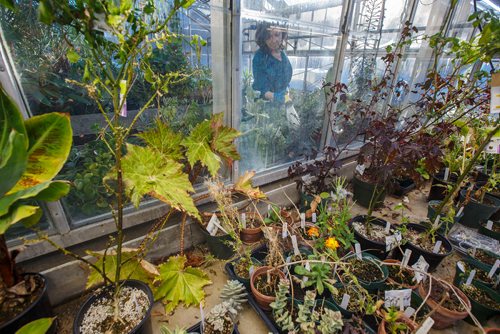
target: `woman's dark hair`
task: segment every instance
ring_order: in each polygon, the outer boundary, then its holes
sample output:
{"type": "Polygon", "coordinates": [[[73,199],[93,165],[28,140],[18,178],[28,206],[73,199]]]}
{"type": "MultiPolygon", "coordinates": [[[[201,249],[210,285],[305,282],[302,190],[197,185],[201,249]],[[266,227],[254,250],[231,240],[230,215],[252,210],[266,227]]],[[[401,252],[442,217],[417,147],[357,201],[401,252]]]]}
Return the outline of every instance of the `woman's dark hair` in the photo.
{"type": "MultiPolygon", "coordinates": [[[[278,24],[272,24],[269,22],[261,22],[257,24],[257,26],[255,36],[256,44],[262,49],[267,52],[269,51],[265,41],[269,39],[271,30],[279,27],[278,24]]],[[[282,34],[282,38],[283,42],[284,42],[287,36],[287,34],[283,27],[279,30],[283,29],[282,34]]],[[[284,47],[283,43],[282,45],[282,49],[284,47]]]]}

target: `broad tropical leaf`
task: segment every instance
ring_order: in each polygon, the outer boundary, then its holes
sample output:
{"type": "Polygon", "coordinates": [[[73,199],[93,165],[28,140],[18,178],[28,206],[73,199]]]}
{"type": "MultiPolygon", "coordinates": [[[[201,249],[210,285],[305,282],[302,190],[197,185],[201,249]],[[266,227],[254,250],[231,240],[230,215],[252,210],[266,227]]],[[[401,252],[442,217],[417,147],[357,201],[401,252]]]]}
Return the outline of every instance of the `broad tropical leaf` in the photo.
{"type": "Polygon", "coordinates": [[[181,144],[186,147],[187,150],[186,155],[191,166],[193,166],[199,161],[202,165],[207,167],[209,172],[212,176],[216,176],[221,164],[221,159],[212,149],[210,144],[212,139],[211,123],[207,119],[197,125],[191,132],[189,136],[181,144]]]}
{"type": "MultiPolygon", "coordinates": [[[[13,128],[15,130],[19,133],[27,137],[26,129],[25,129],[23,117],[14,101],[5,93],[4,89],[0,85],[0,148],[3,148],[6,144],[13,128]]],[[[26,143],[25,150],[28,148],[28,143],[26,143]]]]}
{"type": "Polygon", "coordinates": [[[65,195],[69,192],[70,187],[68,181],[48,181],[29,188],[24,189],[14,193],[9,194],[1,198],[0,199],[0,216],[2,216],[8,212],[10,207],[17,201],[22,199],[26,200],[27,199],[39,200],[48,201],[54,201],[65,195]]]}
{"type": "Polygon", "coordinates": [[[177,161],[183,157],[181,150],[181,146],[182,136],[173,132],[165,123],[158,119],[156,122],[156,127],[150,130],[137,135],[137,137],[142,139],[151,147],[155,150],[159,152],[167,157],[177,161]]]}
{"type": "Polygon", "coordinates": [[[122,159],[123,178],[126,188],[134,205],[137,207],[144,195],[148,194],[168,204],[178,210],[183,211],[194,217],[200,219],[199,214],[189,193],[194,191],[186,173],[184,173],[182,165],[157,153],[151,148],[127,144],[127,155],[122,159]]]}
{"type": "Polygon", "coordinates": [[[40,318],[25,325],[17,331],[16,332],[15,334],[45,334],[49,329],[53,322],[55,318],[40,318]]]}
{"type": "Polygon", "coordinates": [[[0,216],[0,235],[5,233],[9,227],[19,222],[24,222],[28,225],[32,225],[37,222],[41,218],[42,214],[42,210],[37,206],[23,205],[16,205],[12,206],[8,213],[0,216]]]}
{"type": "Polygon", "coordinates": [[[234,143],[234,140],[242,134],[235,129],[230,127],[224,126],[221,121],[222,119],[222,113],[213,116],[211,121],[213,133],[213,137],[211,145],[212,149],[222,157],[230,164],[235,160],[239,160],[240,156],[234,143]]]}
{"type": "Polygon", "coordinates": [[[168,313],[175,309],[179,302],[183,302],[186,306],[197,305],[206,297],[202,287],[213,283],[208,278],[207,274],[200,269],[189,267],[185,267],[186,258],[183,256],[171,256],[167,262],[160,265],[158,269],[160,274],[157,280],[159,284],[158,288],[154,291],[155,300],[162,300],[166,305],[166,312],[168,313]]]}
{"type": "Polygon", "coordinates": [[[10,134],[5,146],[1,148],[0,165],[0,184],[0,197],[6,194],[19,180],[26,168],[27,164],[27,150],[26,150],[28,142],[27,137],[13,129],[10,134]]]}
{"type": "MultiPolygon", "coordinates": [[[[155,267],[150,263],[142,259],[138,258],[136,249],[124,249],[122,252],[122,262],[120,274],[120,280],[131,279],[141,280],[149,285],[153,288],[153,283],[154,279],[158,274],[155,267]]],[[[102,268],[105,264],[105,272],[107,277],[112,281],[115,279],[117,263],[117,257],[114,251],[104,255],[105,254],[94,252],[88,252],[88,254],[96,258],[97,262],[95,263],[98,268],[102,268]]],[[[103,283],[103,279],[99,272],[90,267],[91,272],[87,280],[87,288],[103,283]]]]}
{"type": "Polygon", "coordinates": [[[252,179],[255,174],[255,171],[247,171],[242,175],[241,175],[237,181],[234,186],[235,191],[239,192],[253,199],[263,199],[267,196],[257,187],[253,187],[251,183],[252,179]]]}
{"type": "Polygon", "coordinates": [[[9,193],[13,193],[50,180],[55,177],[63,166],[69,154],[72,143],[72,129],[68,115],[57,113],[51,113],[29,118],[25,123],[29,139],[28,158],[28,164],[26,170],[19,181],[9,193]]]}

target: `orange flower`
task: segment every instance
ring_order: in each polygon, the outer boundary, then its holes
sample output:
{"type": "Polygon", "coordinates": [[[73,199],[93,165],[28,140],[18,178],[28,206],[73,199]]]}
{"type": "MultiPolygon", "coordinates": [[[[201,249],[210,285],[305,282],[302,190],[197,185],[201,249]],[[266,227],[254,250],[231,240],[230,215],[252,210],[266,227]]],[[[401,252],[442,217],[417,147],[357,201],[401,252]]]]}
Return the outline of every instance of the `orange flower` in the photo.
{"type": "Polygon", "coordinates": [[[334,250],[335,250],[340,246],[338,241],[334,238],[332,237],[330,237],[326,239],[325,244],[326,247],[331,249],[334,250]]]}
{"type": "Polygon", "coordinates": [[[318,237],[320,236],[319,231],[320,230],[316,227],[310,227],[307,231],[307,235],[310,237],[318,237]]]}

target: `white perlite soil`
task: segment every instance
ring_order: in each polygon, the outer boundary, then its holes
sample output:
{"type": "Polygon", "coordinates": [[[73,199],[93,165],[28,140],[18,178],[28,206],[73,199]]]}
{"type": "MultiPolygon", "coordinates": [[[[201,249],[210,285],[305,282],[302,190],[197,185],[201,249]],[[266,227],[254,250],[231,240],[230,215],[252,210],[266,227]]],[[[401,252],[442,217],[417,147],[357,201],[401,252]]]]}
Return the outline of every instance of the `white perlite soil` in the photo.
{"type": "MultiPolygon", "coordinates": [[[[139,289],[129,287],[125,287],[121,289],[119,304],[119,318],[120,323],[124,324],[123,333],[126,333],[138,325],[145,315],[149,305],[149,299],[146,293],[139,289]]],[[[94,302],[84,315],[80,330],[81,334],[95,334],[114,333],[105,327],[106,323],[109,327],[113,322],[114,313],[113,306],[113,299],[109,297],[99,299],[94,302]]]]}

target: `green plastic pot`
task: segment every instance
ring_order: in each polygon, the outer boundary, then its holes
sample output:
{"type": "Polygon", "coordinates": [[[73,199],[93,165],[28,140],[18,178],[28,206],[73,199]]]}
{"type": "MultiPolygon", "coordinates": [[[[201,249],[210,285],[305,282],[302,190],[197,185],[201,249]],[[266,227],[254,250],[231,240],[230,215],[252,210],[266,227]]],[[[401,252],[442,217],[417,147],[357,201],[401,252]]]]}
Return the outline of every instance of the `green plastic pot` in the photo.
{"type": "MultiPolygon", "coordinates": [[[[500,309],[493,309],[488,306],[482,304],[468,296],[472,307],[471,312],[477,319],[481,324],[485,324],[489,319],[496,315],[500,315],[500,309]]],[[[473,281],[472,283],[475,287],[484,291],[494,300],[500,304],[500,294],[494,290],[481,283],[477,281],[473,281]]],[[[468,316],[465,320],[470,323],[473,323],[472,319],[468,316]]]]}
{"type": "MultiPolygon", "coordinates": [[[[473,257],[467,253],[465,255],[465,259],[467,259],[473,265],[479,268],[490,268],[487,270],[491,269],[492,265],[487,263],[485,263],[473,257]]],[[[492,257],[498,259],[500,259],[500,254],[497,254],[484,250],[483,251],[492,257]]]]}
{"type": "MultiPolygon", "coordinates": [[[[489,219],[485,219],[480,221],[478,231],[480,233],[487,236],[500,241],[500,232],[496,232],[492,230],[487,229],[486,227],[488,220],[489,219]]],[[[497,226],[500,225],[500,223],[495,221],[493,221],[493,226],[497,226]]]]}
{"type": "MultiPolygon", "coordinates": [[[[499,199],[488,194],[486,194],[485,197],[491,204],[484,203],[480,203],[472,199],[469,202],[464,208],[463,212],[463,216],[460,221],[460,223],[466,226],[473,228],[479,228],[479,221],[490,218],[489,217],[497,211],[500,206],[500,199],[499,199]]],[[[463,203],[466,197],[466,189],[462,189],[460,192],[460,202],[463,203]]]]}
{"type": "Polygon", "coordinates": [[[364,181],[360,179],[355,175],[352,180],[353,190],[353,200],[358,204],[366,208],[370,207],[370,202],[373,196],[374,205],[373,206],[374,208],[378,207],[382,205],[385,199],[386,194],[386,190],[381,188],[382,186],[369,183],[364,181]],[[374,195],[375,189],[377,191],[374,195]]]}
{"type": "MultiPolygon", "coordinates": [[[[371,293],[376,293],[379,289],[383,287],[385,282],[387,279],[389,274],[388,269],[381,261],[379,258],[367,252],[362,252],[362,258],[364,261],[367,260],[375,263],[379,267],[383,274],[383,279],[375,282],[370,282],[364,281],[358,278],[358,281],[362,287],[371,293]]],[[[352,258],[356,257],[356,254],[352,254],[348,256],[347,255],[346,260],[352,258]]]]}
{"type": "MultiPolygon", "coordinates": [[[[479,269],[483,271],[488,273],[491,269],[491,266],[489,266],[481,262],[477,261],[471,261],[471,259],[467,258],[462,260],[462,262],[464,262],[469,266],[473,267],[475,269],[479,269]]],[[[453,283],[456,286],[460,286],[463,281],[467,279],[468,278],[464,276],[465,272],[460,268],[458,264],[460,262],[457,262],[455,266],[456,269],[454,278],[453,283]]],[[[478,282],[482,284],[491,288],[493,284],[489,283],[488,283],[474,277],[473,282],[478,282]]]]}

